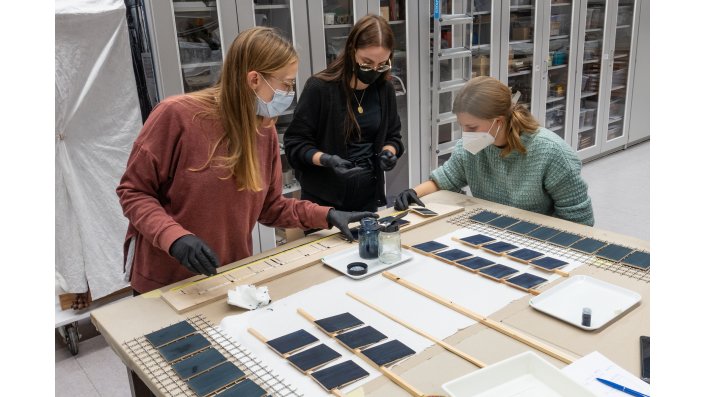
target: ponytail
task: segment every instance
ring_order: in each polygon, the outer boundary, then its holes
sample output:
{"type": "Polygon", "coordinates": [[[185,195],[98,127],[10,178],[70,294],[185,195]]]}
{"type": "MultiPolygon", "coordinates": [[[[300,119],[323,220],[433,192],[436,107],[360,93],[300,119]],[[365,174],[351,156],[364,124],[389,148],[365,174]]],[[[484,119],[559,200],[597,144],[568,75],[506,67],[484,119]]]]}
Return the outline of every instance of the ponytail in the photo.
{"type": "Polygon", "coordinates": [[[507,119],[508,120],[505,132],[507,139],[507,145],[502,151],[501,156],[504,157],[508,155],[512,150],[516,150],[523,155],[527,152],[522,142],[520,137],[522,133],[526,132],[530,133],[534,132],[539,128],[539,124],[530,112],[523,105],[513,104],[510,109],[507,119]]]}

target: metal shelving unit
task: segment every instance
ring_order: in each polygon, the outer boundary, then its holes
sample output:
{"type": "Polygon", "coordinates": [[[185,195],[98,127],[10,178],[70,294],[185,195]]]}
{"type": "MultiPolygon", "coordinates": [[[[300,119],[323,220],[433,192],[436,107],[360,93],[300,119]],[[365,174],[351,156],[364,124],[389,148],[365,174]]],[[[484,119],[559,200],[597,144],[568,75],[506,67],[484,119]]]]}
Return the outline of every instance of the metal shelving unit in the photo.
{"type": "Polygon", "coordinates": [[[475,18],[473,11],[473,2],[465,0],[461,1],[447,0],[432,4],[431,14],[433,18],[431,64],[431,150],[430,169],[436,168],[450,155],[456,142],[461,136],[461,132],[456,123],[456,116],[451,112],[452,102],[455,92],[461,88],[472,77],[473,45],[486,44],[473,41],[473,22],[475,18]]]}

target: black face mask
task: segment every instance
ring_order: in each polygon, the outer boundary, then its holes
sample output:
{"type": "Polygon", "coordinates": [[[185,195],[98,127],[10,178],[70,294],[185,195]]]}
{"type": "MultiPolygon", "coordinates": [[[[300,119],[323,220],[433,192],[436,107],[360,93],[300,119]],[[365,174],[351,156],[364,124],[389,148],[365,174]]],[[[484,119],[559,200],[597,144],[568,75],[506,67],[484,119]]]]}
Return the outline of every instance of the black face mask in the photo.
{"type": "Polygon", "coordinates": [[[363,83],[368,85],[373,83],[382,73],[375,70],[365,71],[361,71],[358,66],[356,69],[356,75],[359,80],[363,83]]]}

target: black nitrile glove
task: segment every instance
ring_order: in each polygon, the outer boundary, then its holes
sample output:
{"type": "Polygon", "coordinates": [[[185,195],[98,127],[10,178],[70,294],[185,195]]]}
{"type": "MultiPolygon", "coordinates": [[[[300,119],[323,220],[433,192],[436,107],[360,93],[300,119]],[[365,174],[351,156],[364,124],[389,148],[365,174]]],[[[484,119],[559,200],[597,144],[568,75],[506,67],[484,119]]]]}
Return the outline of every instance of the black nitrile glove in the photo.
{"type": "Polygon", "coordinates": [[[378,218],[378,214],[370,212],[348,212],[332,209],[328,212],[327,219],[329,227],[336,227],[343,233],[344,237],[350,241],[354,240],[353,236],[348,226],[351,223],[359,221],[363,218],[370,217],[378,218]]]}
{"type": "Polygon", "coordinates": [[[169,254],[176,259],[190,271],[194,273],[211,276],[216,274],[216,268],[220,265],[217,256],[207,244],[194,235],[185,235],[174,241],[169,249],[169,254]]]}
{"type": "Polygon", "coordinates": [[[338,177],[348,177],[354,174],[364,170],[363,168],[354,166],[355,165],[351,162],[342,158],[337,155],[331,155],[323,153],[320,158],[320,162],[322,166],[332,169],[338,177]]]}
{"type": "Polygon", "coordinates": [[[397,162],[397,156],[392,153],[391,151],[387,150],[383,150],[379,155],[380,168],[384,171],[388,171],[392,170],[395,166],[397,162]]]}
{"type": "Polygon", "coordinates": [[[425,206],[425,204],[421,201],[417,195],[416,191],[413,189],[406,189],[399,194],[395,200],[394,208],[397,210],[404,210],[408,209],[411,203],[415,203],[421,206],[425,206]]]}

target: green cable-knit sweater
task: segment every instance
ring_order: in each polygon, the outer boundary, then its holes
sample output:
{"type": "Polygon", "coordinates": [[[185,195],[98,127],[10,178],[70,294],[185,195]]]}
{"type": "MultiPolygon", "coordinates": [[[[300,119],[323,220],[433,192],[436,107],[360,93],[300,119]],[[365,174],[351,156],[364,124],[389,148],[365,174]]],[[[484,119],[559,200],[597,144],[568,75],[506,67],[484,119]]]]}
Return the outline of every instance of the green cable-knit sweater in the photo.
{"type": "Polygon", "coordinates": [[[463,149],[462,140],[458,142],[449,160],[431,173],[431,178],[440,189],[458,192],[465,186],[469,186],[472,196],[538,213],[549,215],[590,226],[594,224],[592,206],[585,181],[580,177],[581,163],[573,149],[560,137],[548,129],[540,128],[537,133],[522,133],[521,139],[528,152],[524,154],[513,151],[503,159],[500,154],[502,150],[492,144],[475,155],[463,149]]]}

